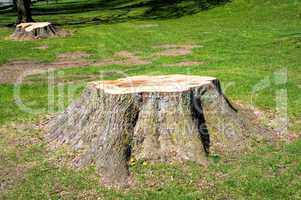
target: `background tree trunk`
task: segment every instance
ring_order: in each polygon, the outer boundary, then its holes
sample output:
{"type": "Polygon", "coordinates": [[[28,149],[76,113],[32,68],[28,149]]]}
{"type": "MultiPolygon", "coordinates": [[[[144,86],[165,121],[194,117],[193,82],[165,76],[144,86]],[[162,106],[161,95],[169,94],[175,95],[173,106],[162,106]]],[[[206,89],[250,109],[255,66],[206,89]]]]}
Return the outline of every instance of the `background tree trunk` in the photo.
{"type": "Polygon", "coordinates": [[[17,17],[16,24],[24,23],[29,22],[33,22],[31,11],[31,0],[14,0],[14,4],[16,8],[17,12],[17,17]]]}

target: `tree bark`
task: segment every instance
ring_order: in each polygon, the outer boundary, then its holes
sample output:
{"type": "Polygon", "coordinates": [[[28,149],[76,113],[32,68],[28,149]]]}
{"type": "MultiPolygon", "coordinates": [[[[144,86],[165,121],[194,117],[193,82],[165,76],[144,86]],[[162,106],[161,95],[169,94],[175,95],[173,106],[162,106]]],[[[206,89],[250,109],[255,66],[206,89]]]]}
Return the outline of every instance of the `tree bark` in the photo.
{"type": "Polygon", "coordinates": [[[169,76],[141,76],[113,81],[100,81],[90,83],[79,100],[70,105],[67,110],[51,120],[46,129],[46,139],[57,146],[66,143],[82,153],[74,161],[76,165],[80,167],[95,163],[102,180],[106,185],[123,186],[129,184],[129,176],[128,161],[130,157],[141,160],[168,162],[173,161],[192,161],[204,165],[208,162],[205,155],[209,155],[209,150],[222,153],[248,147],[246,140],[252,135],[252,128],[238,113],[223,94],[218,79],[207,77],[176,75],[169,76]]]}
{"type": "Polygon", "coordinates": [[[16,24],[31,22],[33,22],[31,11],[31,0],[14,0],[14,4],[16,8],[17,12],[17,17],[16,24]]]}

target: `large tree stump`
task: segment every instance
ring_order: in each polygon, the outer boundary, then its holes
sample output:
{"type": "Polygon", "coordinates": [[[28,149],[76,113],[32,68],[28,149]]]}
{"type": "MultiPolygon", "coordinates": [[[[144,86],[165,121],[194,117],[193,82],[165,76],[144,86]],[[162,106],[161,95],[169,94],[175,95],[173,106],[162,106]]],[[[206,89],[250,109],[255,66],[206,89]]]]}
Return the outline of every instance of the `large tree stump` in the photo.
{"type": "Polygon", "coordinates": [[[21,23],[16,26],[16,30],[15,31],[11,36],[12,39],[19,40],[41,39],[42,39],[50,37],[57,36],[58,34],[55,27],[50,23],[48,22],[31,22],[29,23],[21,23]]]}
{"type": "Polygon", "coordinates": [[[67,143],[80,152],[80,156],[74,161],[77,166],[85,166],[95,162],[103,183],[113,185],[123,185],[128,183],[129,177],[128,161],[130,157],[138,159],[153,161],[191,161],[201,164],[206,164],[206,157],[209,153],[209,148],[215,152],[231,151],[231,149],[241,149],[247,147],[246,142],[251,130],[223,94],[218,80],[211,77],[176,75],[168,76],[140,76],[110,81],[99,81],[89,83],[82,95],[78,100],[68,107],[66,111],[53,118],[47,126],[47,140],[57,145],[67,143]]]}

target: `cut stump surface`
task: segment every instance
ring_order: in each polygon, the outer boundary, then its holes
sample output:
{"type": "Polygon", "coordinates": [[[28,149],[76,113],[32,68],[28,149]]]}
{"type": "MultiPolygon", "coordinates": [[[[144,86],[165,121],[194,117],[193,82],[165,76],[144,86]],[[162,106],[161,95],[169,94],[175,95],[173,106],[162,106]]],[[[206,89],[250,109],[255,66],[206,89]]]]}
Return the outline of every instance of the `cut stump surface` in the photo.
{"type": "Polygon", "coordinates": [[[246,139],[250,136],[251,129],[229,102],[222,92],[219,81],[215,78],[209,77],[178,75],[171,75],[167,76],[139,76],[110,81],[99,81],[89,83],[81,97],[67,108],[66,111],[53,118],[47,126],[47,140],[57,146],[66,143],[82,153],[73,161],[76,166],[84,166],[95,163],[104,185],[123,186],[129,184],[129,175],[128,162],[130,158],[142,160],[166,162],[175,161],[192,161],[206,166],[206,156],[211,151],[218,152],[231,151],[231,149],[243,149],[247,147],[246,139]],[[224,127],[222,130],[219,126],[221,123],[224,127]]]}

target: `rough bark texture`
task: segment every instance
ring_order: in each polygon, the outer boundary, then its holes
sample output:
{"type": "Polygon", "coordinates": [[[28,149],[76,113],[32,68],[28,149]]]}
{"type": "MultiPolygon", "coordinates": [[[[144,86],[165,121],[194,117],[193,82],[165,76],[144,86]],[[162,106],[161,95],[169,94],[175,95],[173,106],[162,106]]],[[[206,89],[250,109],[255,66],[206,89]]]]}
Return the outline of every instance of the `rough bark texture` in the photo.
{"type": "Polygon", "coordinates": [[[31,11],[31,0],[14,0],[14,4],[17,11],[17,17],[16,24],[24,23],[33,22],[31,11]]]}
{"type": "Polygon", "coordinates": [[[47,140],[58,146],[65,143],[69,144],[82,154],[74,161],[77,166],[81,167],[95,163],[104,184],[117,186],[129,184],[129,176],[128,161],[130,157],[138,159],[153,161],[191,161],[206,165],[206,156],[211,148],[215,153],[227,151],[233,149],[243,149],[248,147],[246,138],[250,136],[250,128],[228,101],[221,91],[219,81],[214,78],[193,76],[174,75],[170,76],[141,76],[113,81],[105,81],[93,82],[89,84],[78,101],[69,106],[65,112],[52,119],[47,126],[47,140]]]}
{"type": "Polygon", "coordinates": [[[41,39],[56,36],[58,35],[58,31],[57,33],[56,29],[51,23],[47,22],[33,22],[31,23],[21,23],[16,26],[16,30],[15,31],[11,36],[12,39],[19,40],[24,40],[41,39]]]}

